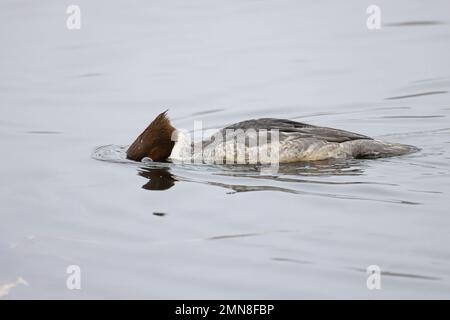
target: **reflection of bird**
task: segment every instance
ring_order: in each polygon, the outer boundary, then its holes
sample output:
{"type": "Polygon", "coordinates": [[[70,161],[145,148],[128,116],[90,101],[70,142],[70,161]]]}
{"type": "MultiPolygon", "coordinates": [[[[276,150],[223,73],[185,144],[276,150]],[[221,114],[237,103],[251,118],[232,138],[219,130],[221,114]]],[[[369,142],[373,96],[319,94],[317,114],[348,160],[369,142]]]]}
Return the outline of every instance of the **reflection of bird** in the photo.
{"type": "Polygon", "coordinates": [[[272,118],[254,119],[233,124],[218,131],[210,140],[200,142],[202,148],[194,148],[188,136],[176,130],[171,124],[164,111],[144,130],[127,150],[127,158],[132,160],[139,161],[146,157],[156,161],[164,161],[169,159],[178,160],[187,160],[200,157],[202,161],[209,162],[218,157],[233,158],[239,155],[240,150],[244,150],[245,160],[248,160],[248,154],[253,155],[256,150],[276,148],[279,163],[349,158],[372,158],[396,156],[410,153],[419,150],[412,146],[384,142],[359,134],[337,129],[315,126],[289,120],[272,118]],[[278,139],[269,139],[257,146],[253,143],[251,148],[248,141],[256,141],[258,136],[250,136],[248,132],[261,132],[273,130],[278,132],[278,139]],[[234,132],[229,136],[230,131],[234,132]]]}
{"type": "Polygon", "coordinates": [[[146,168],[140,168],[139,175],[150,180],[144,185],[141,187],[147,190],[166,190],[174,186],[176,180],[171,173],[167,169],[163,169],[159,168],[158,169],[146,168]]]}

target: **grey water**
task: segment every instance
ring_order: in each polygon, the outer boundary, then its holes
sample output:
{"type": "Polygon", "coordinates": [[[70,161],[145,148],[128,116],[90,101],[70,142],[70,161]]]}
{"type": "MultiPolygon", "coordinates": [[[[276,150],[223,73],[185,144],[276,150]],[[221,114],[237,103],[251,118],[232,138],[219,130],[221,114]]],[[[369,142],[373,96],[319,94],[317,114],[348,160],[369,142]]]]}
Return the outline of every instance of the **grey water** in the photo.
{"type": "Polygon", "coordinates": [[[291,0],[173,1],[76,1],[81,9],[81,30],[66,29],[68,1],[1,1],[0,6],[0,250],[0,299],[192,298],[349,299],[450,298],[450,216],[449,212],[450,172],[450,4],[447,0],[423,1],[377,1],[381,11],[382,29],[370,31],[366,25],[368,4],[357,0],[312,2],[291,0]],[[165,163],[132,163],[123,159],[124,150],[157,114],[168,108],[174,127],[191,130],[198,119],[208,128],[219,128],[231,123],[259,117],[278,117],[347,130],[393,142],[418,146],[421,152],[393,158],[284,164],[276,175],[261,175],[258,166],[218,166],[165,163]],[[381,290],[368,290],[366,268],[372,265],[381,267],[381,290]],[[67,289],[68,266],[80,266],[81,291],[67,289]],[[106,155],[95,148],[109,145],[106,155]]]}

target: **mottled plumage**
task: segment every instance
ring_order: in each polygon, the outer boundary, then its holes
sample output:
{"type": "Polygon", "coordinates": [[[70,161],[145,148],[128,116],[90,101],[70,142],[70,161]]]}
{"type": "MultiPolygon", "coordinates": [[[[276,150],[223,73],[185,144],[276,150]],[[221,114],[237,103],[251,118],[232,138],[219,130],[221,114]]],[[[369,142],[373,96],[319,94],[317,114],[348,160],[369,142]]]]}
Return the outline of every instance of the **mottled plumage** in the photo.
{"type": "Polygon", "coordinates": [[[243,121],[227,126],[217,132],[212,137],[194,145],[189,137],[173,128],[165,113],[161,113],[136,140],[127,151],[127,158],[140,161],[143,157],[148,157],[155,161],[172,160],[209,162],[220,163],[225,160],[229,163],[263,163],[274,160],[260,156],[264,155],[272,155],[276,152],[276,158],[279,163],[322,160],[337,158],[374,158],[404,155],[419,150],[412,146],[378,141],[367,136],[343,130],[325,127],[316,126],[285,119],[266,118],[243,121]]]}

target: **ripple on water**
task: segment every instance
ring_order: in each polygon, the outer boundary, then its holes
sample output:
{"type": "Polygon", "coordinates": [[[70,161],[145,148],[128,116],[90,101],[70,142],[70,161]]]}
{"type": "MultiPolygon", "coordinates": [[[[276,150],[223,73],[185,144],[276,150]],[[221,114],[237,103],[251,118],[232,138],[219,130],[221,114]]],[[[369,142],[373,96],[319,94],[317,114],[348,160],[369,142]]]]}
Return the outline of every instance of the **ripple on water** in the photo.
{"type": "Polygon", "coordinates": [[[91,157],[96,160],[109,162],[120,163],[133,163],[133,161],[128,160],[126,157],[126,151],[128,146],[115,145],[111,144],[110,145],[100,146],[95,149],[91,157]]]}
{"type": "Polygon", "coordinates": [[[398,96],[394,96],[385,98],[385,100],[397,100],[402,99],[413,98],[418,97],[431,95],[444,94],[448,93],[448,91],[440,90],[442,91],[433,91],[423,92],[411,94],[404,95],[398,96]]]}
{"type": "Polygon", "coordinates": [[[432,26],[445,24],[444,22],[435,20],[415,20],[413,21],[407,21],[397,22],[387,23],[383,24],[386,26],[395,27],[407,27],[416,26],[414,27],[423,26],[432,26]]]}
{"type": "Polygon", "coordinates": [[[226,194],[236,194],[245,192],[268,191],[299,195],[339,199],[390,203],[405,205],[418,205],[422,203],[402,199],[378,197],[368,194],[354,194],[348,189],[344,189],[345,186],[372,185],[382,188],[397,188],[398,184],[379,181],[372,181],[365,179],[356,180],[353,178],[345,181],[341,178],[362,176],[367,163],[361,160],[355,159],[332,160],[298,163],[281,164],[276,172],[268,174],[263,170],[265,166],[261,165],[220,165],[160,162],[155,162],[148,160],[137,162],[126,159],[127,146],[113,145],[107,145],[94,149],[93,159],[110,162],[137,165],[138,175],[148,180],[140,187],[146,190],[157,191],[168,190],[180,182],[187,182],[219,187],[229,190],[226,194]],[[321,189],[311,189],[311,186],[317,186],[321,189]]]}

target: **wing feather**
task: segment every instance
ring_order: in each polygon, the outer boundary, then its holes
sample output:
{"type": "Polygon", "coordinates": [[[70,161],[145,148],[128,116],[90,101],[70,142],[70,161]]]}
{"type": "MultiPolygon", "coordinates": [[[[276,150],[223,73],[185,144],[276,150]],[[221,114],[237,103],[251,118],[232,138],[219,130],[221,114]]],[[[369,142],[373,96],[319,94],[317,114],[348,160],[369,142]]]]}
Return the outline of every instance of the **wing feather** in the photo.
{"type": "Polygon", "coordinates": [[[223,129],[240,129],[245,130],[249,129],[262,130],[267,130],[278,129],[282,133],[289,133],[298,137],[299,139],[304,138],[313,138],[331,142],[339,142],[337,143],[362,139],[366,139],[373,140],[370,137],[348,131],[325,127],[315,126],[303,123],[285,119],[265,118],[260,119],[243,121],[226,127],[223,129]]]}

